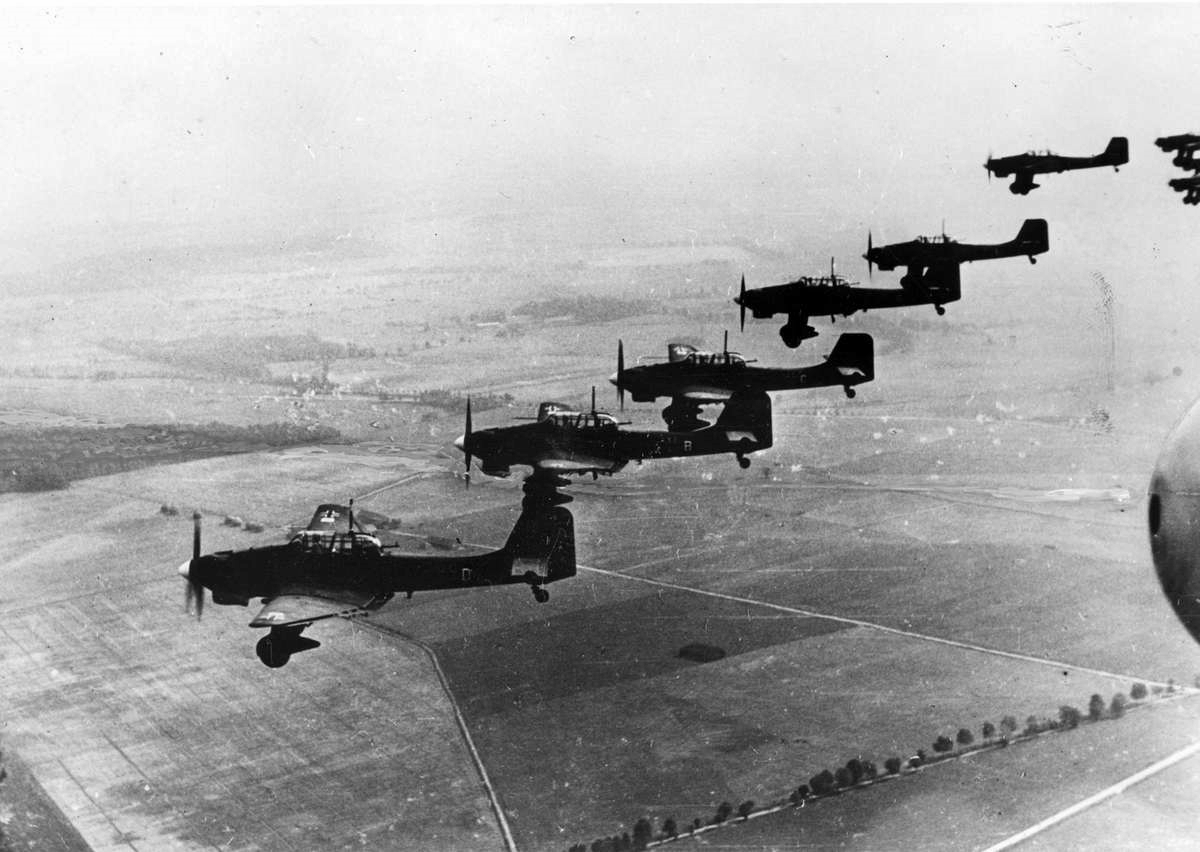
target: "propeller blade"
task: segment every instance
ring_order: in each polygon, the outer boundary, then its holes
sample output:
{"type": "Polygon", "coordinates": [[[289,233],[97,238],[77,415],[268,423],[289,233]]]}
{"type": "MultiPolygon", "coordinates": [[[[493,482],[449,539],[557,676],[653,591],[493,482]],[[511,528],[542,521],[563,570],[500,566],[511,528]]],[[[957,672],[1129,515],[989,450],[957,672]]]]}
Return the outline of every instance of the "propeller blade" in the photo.
{"type": "Polygon", "coordinates": [[[617,392],[620,410],[623,411],[625,394],[624,387],[624,372],[625,368],[624,364],[623,345],[623,341],[619,338],[618,345],[617,386],[617,392]]]}
{"type": "Polygon", "coordinates": [[[472,422],[471,401],[469,393],[467,397],[465,426],[462,449],[465,455],[465,487],[469,489],[471,478],[472,446],[472,422]]]}
{"type": "Polygon", "coordinates": [[[868,261],[869,278],[873,277],[873,262],[872,258],[873,244],[872,234],[869,229],[868,236],[868,247],[866,257],[868,261]]]}
{"type": "MultiPolygon", "coordinates": [[[[197,579],[191,576],[191,564],[189,561],[185,589],[185,612],[191,612],[194,606],[196,616],[199,621],[203,611],[204,601],[204,588],[197,579]]],[[[192,561],[198,560],[201,555],[201,522],[202,516],[199,511],[193,511],[193,548],[192,561]]]]}
{"type": "Polygon", "coordinates": [[[591,412],[594,416],[596,413],[596,387],[593,385],[591,388],[591,412]]]}
{"type": "Polygon", "coordinates": [[[185,606],[184,610],[186,614],[190,614],[195,613],[197,620],[200,620],[203,611],[204,595],[203,586],[196,582],[189,580],[185,580],[185,606]]]}
{"type": "Polygon", "coordinates": [[[746,290],[744,273],[741,279],[741,286],[739,299],[740,311],[740,330],[744,333],[746,307],[745,306],[745,298],[746,290]]]}

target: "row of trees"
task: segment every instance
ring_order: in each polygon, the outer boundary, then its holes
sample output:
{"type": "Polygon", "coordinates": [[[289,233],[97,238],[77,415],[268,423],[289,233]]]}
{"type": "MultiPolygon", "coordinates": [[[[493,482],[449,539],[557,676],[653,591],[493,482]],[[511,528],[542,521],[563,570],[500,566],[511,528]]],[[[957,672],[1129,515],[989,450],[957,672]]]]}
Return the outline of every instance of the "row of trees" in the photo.
{"type": "MultiPolygon", "coordinates": [[[[1092,694],[1085,712],[1071,705],[1061,705],[1057,718],[1044,719],[1030,714],[1022,729],[1015,716],[1006,715],[996,724],[985,720],[980,729],[981,743],[970,728],[959,728],[953,738],[944,734],[938,736],[931,745],[935,756],[931,757],[922,749],[908,759],[892,756],[883,761],[882,769],[872,760],[859,756],[833,771],[825,769],[794,789],[787,799],[792,806],[801,806],[809,799],[837,795],[848,789],[912,771],[926,764],[954,758],[968,751],[1007,745],[1012,739],[1031,737],[1050,731],[1074,729],[1082,723],[1121,718],[1131,703],[1145,700],[1150,693],[1144,683],[1134,683],[1128,697],[1118,691],[1108,702],[1099,694],[1092,694]]],[[[748,800],[735,807],[728,801],[721,802],[708,822],[698,818],[681,830],[674,816],[665,818],[656,835],[651,820],[643,815],[634,825],[633,831],[598,839],[589,844],[576,843],[567,852],[622,852],[645,849],[652,841],[664,842],[675,839],[681,833],[694,833],[707,825],[722,825],[736,816],[744,821],[754,812],[755,802],[748,800]]],[[[1155,695],[1175,693],[1176,688],[1172,680],[1165,685],[1152,688],[1155,695]]]]}
{"type": "Polygon", "coordinates": [[[107,338],[100,344],[107,349],[142,360],[164,363],[189,374],[210,373],[228,377],[267,381],[270,377],[266,364],[271,363],[302,362],[325,362],[344,359],[374,358],[378,354],[372,347],[349,343],[344,344],[320,339],[313,333],[297,335],[272,334],[249,337],[238,335],[214,335],[172,340],[130,340],[122,338],[107,338]]]}
{"type": "Polygon", "coordinates": [[[241,426],[221,423],[128,425],[117,427],[93,427],[59,426],[5,433],[0,443],[3,460],[0,477],[0,491],[36,492],[67,488],[70,481],[131,470],[161,462],[315,443],[332,443],[342,440],[341,432],[331,427],[282,421],[241,426]]]}
{"type": "MultiPolygon", "coordinates": [[[[405,391],[391,391],[381,390],[377,392],[379,402],[402,402],[435,408],[450,412],[459,413],[465,410],[467,396],[461,392],[438,388],[421,390],[405,391]]],[[[515,398],[509,393],[472,393],[470,397],[473,411],[481,411],[513,405],[515,398]]]]}
{"type": "Polygon", "coordinates": [[[529,316],[535,319],[547,319],[569,315],[580,321],[605,322],[653,313],[659,310],[659,305],[653,300],[599,296],[588,293],[575,296],[563,296],[522,303],[512,309],[511,314],[529,316]]]}

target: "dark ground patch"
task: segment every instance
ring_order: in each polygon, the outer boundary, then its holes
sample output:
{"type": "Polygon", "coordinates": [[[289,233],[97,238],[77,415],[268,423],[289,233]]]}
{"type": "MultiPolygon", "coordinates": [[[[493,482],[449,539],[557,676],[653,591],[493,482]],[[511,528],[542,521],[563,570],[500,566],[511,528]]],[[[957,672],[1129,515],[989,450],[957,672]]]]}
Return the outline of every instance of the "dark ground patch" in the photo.
{"type": "Polygon", "coordinates": [[[727,655],[724,649],[702,643],[690,643],[679,650],[677,656],[685,660],[698,663],[705,663],[712,662],[722,659],[727,655]]]}
{"type": "Polygon", "coordinates": [[[47,849],[57,852],[89,852],[90,848],[60,810],[49,798],[24,764],[11,750],[5,750],[3,761],[8,776],[0,783],[0,809],[12,816],[6,825],[0,826],[0,852],[18,852],[47,849]]]}
{"type": "Polygon", "coordinates": [[[474,719],[507,712],[515,706],[555,699],[653,676],[695,664],[678,656],[678,648],[695,643],[722,648],[731,656],[843,629],[841,625],[828,621],[802,617],[764,617],[761,608],[683,592],[661,590],[656,593],[440,642],[434,649],[467,716],[474,719]]]}

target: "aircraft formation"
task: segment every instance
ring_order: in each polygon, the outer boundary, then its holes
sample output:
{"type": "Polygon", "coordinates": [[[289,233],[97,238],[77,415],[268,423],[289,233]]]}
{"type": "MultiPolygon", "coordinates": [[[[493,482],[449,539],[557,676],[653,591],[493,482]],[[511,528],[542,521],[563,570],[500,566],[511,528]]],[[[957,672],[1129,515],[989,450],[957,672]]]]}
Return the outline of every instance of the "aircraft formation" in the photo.
{"type": "Polygon", "coordinates": [[[1200,205],[1200,156],[1196,156],[1200,148],[1200,135],[1188,133],[1157,138],[1154,143],[1165,152],[1175,151],[1176,155],[1172,159],[1172,164],[1182,170],[1193,172],[1190,177],[1177,178],[1167,181],[1172,190],[1185,193],[1182,202],[1187,205],[1200,205]]]}
{"type": "MultiPolygon", "coordinates": [[[[661,414],[667,429],[644,430],[596,408],[594,385],[590,411],[547,400],[524,423],[475,429],[468,396],[464,432],[453,444],[465,457],[465,485],[469,488],[473,461],[486,476],[508,477],[514,467],[528,468],[521,513],[503,549],[480,554],[431,556],[399,553],[356,524],[352,505],[319,505],[308,526],[283,545],[201,555],[199,518],[196,514],[192,558],[177,569],[186,581],[187,604],[200,616],[206,588],[216,604],[247,606],[254,597],[264,602],[249,626],[270,631],[256,645],[257,656],[269,667],[281,667],[296,653],[320,645],[301,633],[317,620],[367,616],[401,592],[410,598],[415,591],[527,584],[539,603],[550,597],[544,586],[576,574],[573,516],[563,505],[572,499],[560,491],[572,475],[615,475],[633,461],[731,454],[743,469],[750,466],[749,455],[773,446],[772,392],[839,386],[852,399],[858,386],[875,380],[874,341],[867,333],[842,333],[823,362],[805,367],[763,367],[728,348],[728,332],[721,352],[708,352],[680,342],[668,343],[666,361],[626,365],[623,339],[617,342],[617,370],[610,377],[623,412],[626,394],[637,404],[669,399],[661,414]],[[713,422],[701,417],[703,406],[723,406],[713,422]]],[[[838,275],[832,261],[829,276],[803,277],[785,284],[747,290],[744,275],[736,302],[743,331],[747,310],[757,320],[785,314],[780,336],[789,349],[818,335],[809,318],[846,316],[875,309],[930,305],[942,316],[947,304],[961,299],[961,264],[1024,256],[1032,263],[1050,248],[1046,219],[1027,218],[1013,239],[998,243],[960,243],[944,234],[877,246],[869,231],[865,254],[869,275],[904,268],[897,288],[862,287],[838,275]]],[[[1037,187],[1033,175],[1128,163],[1128,142],[1115,136],[1101,154],[1085,158],[1034,153],[987,159],[988,175],[1015,178],[1010,191],[1023,196],[1037,187]]],[[[1155,140],[1161,149],[1179,151],[1175,164],[1197,173],[1186,184],[1185,204],[1200,202],[1200,136],[1187,134],[1155,140]]]]}

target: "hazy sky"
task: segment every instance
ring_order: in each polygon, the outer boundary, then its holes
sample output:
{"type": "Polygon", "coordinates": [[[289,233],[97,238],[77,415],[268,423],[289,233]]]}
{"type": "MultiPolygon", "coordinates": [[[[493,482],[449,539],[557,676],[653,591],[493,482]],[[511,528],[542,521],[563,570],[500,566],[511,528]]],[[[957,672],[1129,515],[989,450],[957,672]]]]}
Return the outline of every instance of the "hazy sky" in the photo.
{"type": "Polygon", "coordinates": [[[1194,101],[1199,10],[1189,5],[1076,6],[689,6],[138,9],[9,11],[0,38],[0,133],[10,178],[3,194],[4,247],[39,255],[101,234],[118,242],[267,233],[352,224],[358,211],[385,206],[403,215],[496,209],[546,211],[565,204],[596,205],[614,215],[652,202],[759,211],[792,230],[806,220],[857,234],[870,225],[897,239],[937,230],[945,216],[952,234],[981,240],[1009,236],[1025,215],[1069,216],[1080,203],[1118,207],[1122,217],[1093,227],[1108,240],[1124,221],[1162,203],[1171,227],[1188,228],[1197,217],[1168,191],[1169,159],[1151,146],[1154,136],[1200,128],[1194,101]],[[1083,189],[1018,199],[985,180],[985,155],[1048,147],[1063,153],[1095,153],[1116,133],[1131,137],[1130,177],[1072,183],[1083,189]]]}

